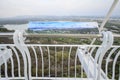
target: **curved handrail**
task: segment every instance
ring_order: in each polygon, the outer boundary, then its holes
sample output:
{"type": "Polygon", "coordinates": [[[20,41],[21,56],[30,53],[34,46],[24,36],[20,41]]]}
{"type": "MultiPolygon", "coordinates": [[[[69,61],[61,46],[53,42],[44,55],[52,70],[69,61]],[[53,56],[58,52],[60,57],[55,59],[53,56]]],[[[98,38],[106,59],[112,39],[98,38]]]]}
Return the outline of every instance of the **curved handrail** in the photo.
{"type": "Polygon", "coordinates": [[[107,31],[108,35],[108,38],[105,48],[104,47],[100,56],[98,64],[98,70],[99,68],[98,72],[99,70],[98,75],[98,80],[100,80],[101,69],[100,71],[101,67],[103,58],[106,53],[111,47],[114,41],[114,38],[111,32],[107,31]]]}
{"type": "Polygon", "coordinates": [[[22,35],[26,33],[23,31],[19,31],[19,33],[18,34],[21,47],[24,51],[26,54],[28,61],[29,66],[28,64],[29,69],[28,67],[29,72],[28,70],[29,76],[28,74],[30,80],[31,78],[31,60],[30,53],[27,47],[26,47],[24,42],[25,38],[26,37],[22,37],[24,36],[22,35]]]}
{"type": "Polygon", "coordinates": [[[19,34],[18,36],[19,32],[20,31],[16,30],[13,36],[13,41],[18,50],[21,52],[24,62],[23,61],[24,65],[24,75],[26,80],[28,79],[27,70],[27,58],[25,53],[24,50],[23,51],[21,44],[20,46],[19,34]]]}

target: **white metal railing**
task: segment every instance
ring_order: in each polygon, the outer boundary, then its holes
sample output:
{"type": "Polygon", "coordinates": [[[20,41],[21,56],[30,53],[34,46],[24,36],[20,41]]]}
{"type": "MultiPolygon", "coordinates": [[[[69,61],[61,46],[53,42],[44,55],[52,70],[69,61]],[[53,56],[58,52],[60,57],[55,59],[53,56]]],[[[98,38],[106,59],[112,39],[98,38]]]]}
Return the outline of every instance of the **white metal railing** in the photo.
{"type": "MultiPolygon", "coordinates": [[[[25,44],[24,42],[25,38],[23,37],[24,33],[25,32],[20,31],[16,31],[13,36],[14,44],[0,44],[0,51],[5,50],[9,50],[13,51],[10,53],[9,52],[7,53],[12,55],[13,56],[6,60],[5,59],[5,63],[3,63],[0,67],[0,79],[24,79],[28,80],[33,79],[79,79],[101,80],[102,79],[106,80],[110,79],[114,80],[119,78],[118,72],[119,66],[119,60],[116,59],[119,59],[120,52],[120,48],[119,44],[118,46],[113,45],[114,37],[111,32],[103,32],[102,44],[100,45],[57,45],[51,44],[53,45],[45,44],[25,44]]],[[[1,54],[3,54],[2,51],[1,54]]]]}

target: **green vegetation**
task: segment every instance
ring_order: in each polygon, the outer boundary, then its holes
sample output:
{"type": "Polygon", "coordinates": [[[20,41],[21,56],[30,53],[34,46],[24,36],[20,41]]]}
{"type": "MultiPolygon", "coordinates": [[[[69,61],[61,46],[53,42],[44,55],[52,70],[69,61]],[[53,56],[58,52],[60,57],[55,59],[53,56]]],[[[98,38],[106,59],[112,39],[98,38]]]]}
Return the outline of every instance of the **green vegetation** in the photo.
{"type": "Polygon", "coordinates": [[[105,28],[109,29],[108,30],[118,34],[120,33],[120,27],[119,29],[120,25],[119,23],[115,23],[109,22],[105,25],[105,28]]]}
{"type": "Polygon", "coordinates": [[[28,33],[38,33],[39,34],[43,33],[50,34],[57,34],[55,33],[60,34],[58,33],[65,34],[98,34],[98,32],[99,32],[97,28],[86,28],[82,29],[60,29],[48,30],[44,30],[40,31],[38,30],[36,31],[28,29],[28,33]]]}

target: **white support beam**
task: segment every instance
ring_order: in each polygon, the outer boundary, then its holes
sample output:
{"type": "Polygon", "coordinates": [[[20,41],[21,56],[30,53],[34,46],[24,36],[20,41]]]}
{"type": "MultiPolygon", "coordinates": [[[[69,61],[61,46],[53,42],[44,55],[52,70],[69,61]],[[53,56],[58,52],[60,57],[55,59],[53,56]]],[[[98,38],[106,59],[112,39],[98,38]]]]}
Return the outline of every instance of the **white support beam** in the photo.
{"type": "Polygon", "coordinates": [[[99,29],[100,33],[102,31],[106,23],[109,19],[111,15],[112,14],[114,9],[115,9],[116,6],[119,1],[120,0],[114,0],[114,1],[106,16],[99,29]]]}
{"type": "MultiPolygon", "coordinates": [[[[96,69],[96,73],[98,76],[98,68],[94,66],[94,59],[90,56],[88,55],[91,53],[86,52],[86,49],[84,48],[80,48],[77,50],[77,54],[80,61],[83,67],[85,72],[86,72],[88,78],[94,78],[95,74],[94,76],[94,69],[96,69]]],[[[101,80],[105,80],[105,76],[106,76],[102,69],[101,70],[102,74],[101,72],[101,80]]],[[[97,62],[96,65],[98,65],[97,62]]]]}

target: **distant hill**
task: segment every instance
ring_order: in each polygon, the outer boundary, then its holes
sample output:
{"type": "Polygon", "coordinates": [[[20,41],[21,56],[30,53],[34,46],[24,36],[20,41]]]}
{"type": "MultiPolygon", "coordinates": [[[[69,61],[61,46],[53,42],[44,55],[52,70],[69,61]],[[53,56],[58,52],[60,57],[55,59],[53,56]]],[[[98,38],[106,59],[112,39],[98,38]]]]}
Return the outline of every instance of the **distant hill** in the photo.
{"type": "MultiPolygon", "coordinates": [[[[96,17],[90,16],[92,17],[86,16],[18,16],[16,17],[4,18],[0,18],[0,23],[1,25],[8,24],[25,24],[29,22],[30,21],[88,21],[99,20],[103,20],[103,17],[96,17]]],[[[120,19],[120,17],[114,17],[114,19],[120,19]]]]}

